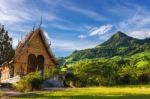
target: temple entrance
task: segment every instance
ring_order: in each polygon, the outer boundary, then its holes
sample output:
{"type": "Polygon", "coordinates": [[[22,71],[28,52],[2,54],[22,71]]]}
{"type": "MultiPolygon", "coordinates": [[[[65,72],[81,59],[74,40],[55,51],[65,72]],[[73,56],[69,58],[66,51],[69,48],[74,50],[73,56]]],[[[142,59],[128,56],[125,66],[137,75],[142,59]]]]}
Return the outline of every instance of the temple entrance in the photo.
{"type": "Polygon", "coordinates": [[[41,73],[42,76],[44,73],[44,57],[41,55],[40,54],[37,58],[37,67],[38,71],[42,72],[41,73]]]}
{"type": "Polygon", "coordinates": [[[28,57],[28,64],[27,69],[27,73],[34,72],[35,72],[37,68],[37,64],[36,57],[34,54],[30,54],[28,57]]]}
{"type": "Polygon", "coordinates": [[[44,73],[44,56],[40,55],[39,54],[36,59],[36,56],[34,54],[30,54],[28,57],[28,64],[27,69],[27,73],[33,72],[37,71],[36,70],[41,72],[41,75],[45,74],[44,73]]]}

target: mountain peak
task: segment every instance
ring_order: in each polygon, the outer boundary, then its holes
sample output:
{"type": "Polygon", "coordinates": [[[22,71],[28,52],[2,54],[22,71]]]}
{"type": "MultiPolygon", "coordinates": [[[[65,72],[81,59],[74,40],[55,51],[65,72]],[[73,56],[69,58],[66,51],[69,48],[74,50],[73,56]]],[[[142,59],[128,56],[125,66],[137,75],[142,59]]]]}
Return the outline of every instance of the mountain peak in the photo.
{"type": "Polygon", "coordinates": [[[126,45],[128,41],[134,40],[132,39],[134,38],[130,37],[124,33],[119,31],[117,32],[113,35],[109,38],[111,39],[109,39],[103,43],[98,45],[98,46],[95,47],[107,46],[116,47],[122,45],[126,45]]]}
{"type": "Polygon", "coordinates": [[[103,43],[98,45],[94,48],[82,50],[76,51],[69,56],[69,59],[71,59],[75,61],[82,59],[86,59],[101,58],[108,58],[116,56],[127,56],[142,52],[146,51],[150,51],[150,39],[146,39],[145,41],[145,39],[141,40],[131,37],[119,31],[117,32],[111,37],[106,41],[103,43]]]}
{"type": "Polygon", "coordinates": [[[119,31],[117,32],[111,37],[116,39],[119,38],[123,38],[121,37],[125,38],[123,37],[129,37],[129,36],[122,32],[119,31]]]}

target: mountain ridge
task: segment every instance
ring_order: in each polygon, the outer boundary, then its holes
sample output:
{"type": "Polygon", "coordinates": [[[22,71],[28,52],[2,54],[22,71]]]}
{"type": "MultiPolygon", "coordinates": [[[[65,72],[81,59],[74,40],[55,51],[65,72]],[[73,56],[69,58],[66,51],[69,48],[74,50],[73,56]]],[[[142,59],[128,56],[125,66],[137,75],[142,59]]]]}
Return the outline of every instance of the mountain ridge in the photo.
{"type": "Polygon", "coordinates": [[[116,56],[128,56],[138,53],[147,51],[150,52],[150,38],[142,39],[143,40],[135,38],[129,36],[122,32],[119,31],[117,32],[113,35],[106,41],[102,43],[97,45],[96,47],[82,50],[77,50],[73,52],[70,56],[66,57],[66,59],[71,59],[73,61],[77,61],[82,59],[86,59],[101,58],[110,58],[116,56]]]}

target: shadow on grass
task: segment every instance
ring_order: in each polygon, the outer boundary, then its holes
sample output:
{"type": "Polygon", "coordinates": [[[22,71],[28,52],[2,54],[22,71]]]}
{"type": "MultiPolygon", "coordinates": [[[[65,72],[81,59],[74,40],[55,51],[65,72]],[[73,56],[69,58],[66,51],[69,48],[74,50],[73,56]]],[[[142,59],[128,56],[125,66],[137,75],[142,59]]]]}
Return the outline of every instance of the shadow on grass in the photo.
{"type": "Polygon", "coordinates": [[[139,94],[137,95],[126,95],[120,96],[122,95],[118,96],[120,95],[101,95],[97,96],[85,95],[69,96],[56,96],[46,95],[33,93],[31,94],[26,94],[14,97],[12,98],[16,98],[21,99],[19,98],[26,99],[150,99],[150,95],[139,94]]]}

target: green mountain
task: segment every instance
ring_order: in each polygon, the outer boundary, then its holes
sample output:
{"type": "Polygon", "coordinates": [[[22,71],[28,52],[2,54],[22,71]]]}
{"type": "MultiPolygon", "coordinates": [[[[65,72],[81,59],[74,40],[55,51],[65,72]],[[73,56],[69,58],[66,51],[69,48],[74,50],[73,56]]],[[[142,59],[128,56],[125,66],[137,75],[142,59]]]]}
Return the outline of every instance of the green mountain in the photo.
{"type": "Polygon", "coordinates": [[[149,84],[150,82],[150,38],[142,39],[137,39],[129,36],[121,32],[117,32],[111,37],[106,41],[100,44],[93,48],[82,50],[78,50],[74,51],[71,55],[65,58],[59,58],[60,67],[61,71],[72,73],[75,77],[79,78],[75,80],[73,76],[70,77],[74,79],[71,81],[77,81],[74,83],[78,82],[79,86],[86,85],[84,86],[94,85],[98,85],[102,83],[102,85],[119,85],[126,84],[124,85],[131,84],[149,84]]]}
{"type": "Polygon", "coordinates": [[[77,61],[82,59],[86,59],[101,58],[110,58],[116,56],[120,56],[124,57],[125,56],[129,56],[133,55],[137,53],[146,52],[150,52],[150,38],[143,39],[141,40],[142,39],[137,39],[129,36],[121,32],[116,32],[118,33],[115,33],[112,37],[103,43],[98,45],[94,48],[87,49],[83,50],[77,50],[73,52],[70,56],[66,57],[66,60],[71,61],[77,61]]]}

